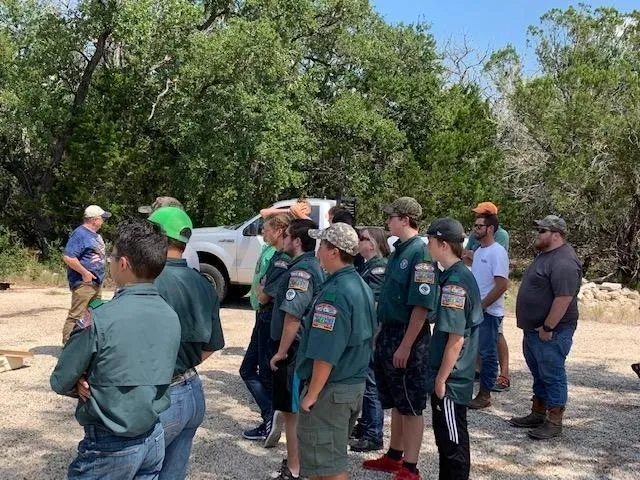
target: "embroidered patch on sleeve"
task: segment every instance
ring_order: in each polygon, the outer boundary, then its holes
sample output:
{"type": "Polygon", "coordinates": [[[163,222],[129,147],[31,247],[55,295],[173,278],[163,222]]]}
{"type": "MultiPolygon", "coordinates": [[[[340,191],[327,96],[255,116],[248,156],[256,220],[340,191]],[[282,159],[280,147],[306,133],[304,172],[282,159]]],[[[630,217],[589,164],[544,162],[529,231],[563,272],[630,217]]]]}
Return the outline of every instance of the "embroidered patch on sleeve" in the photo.
{"type": "Polygon", "coordinates": [[[371,274],[376,275],[380,275],[385,274],[386,268],[384,267],[377,267],[371,270],[371,274]]]}
{"type": "Polygon", "coordinates": [[[338,313],[337,308],[330,304],[324,303],[320,303],[315,306],[314,313],[312,321],[312,328],[316,328],[328,331],[333,331],[335,325],[336,317],[338,313]]]}
{"type": "Polygon", "coordinates": [[[450,308],[459,309],[464,309],[467,292],[464,288],[456,285],[445,285],[442,289],[441,306],[450,308]]]}
{"type": "Polygon", "coordinates": [[[302,292],[306,292],[308,290],[309,286],[309,280],[300,277],[294,276],[293,276],[289,278],[288,288],[298,290],[302,292]]]}
{"type": "Polygon", "coordinates": [[[429,294],[431,290],[429,285],[426,283],[422,283],[419,287],[419,292],[421,295],[425,295],[425,296],[429,294]]]}
{"type": "Polygon", "coordinates": [[[426,262],[422,262],[415,265],[414,282],[418,283],[422,283],[435,284],[435,268],[433,264],[426,262]]]}
{"type": "Polygon", "coordinates": [[[308,280],[311,278],[311,274],[303,270],[295,270],[290,273],[291,277],[297,277],[308,280]]]}
{"type": "Polygon", "coordinates": [[[274,262],[274,267],[287,269],[288,268],[288,264],[286,261],[282,260],[276,260],[278,261],[274,262]]]}
{"type": "Polygon", "coordinates": [[[90,310],[85,310],[85,311],[82,318],[77,320],[76,322],[76,326],[80,329],[85,329],[91,327],[92,323],[92,314],[90,310]]]}
{"type": "Polygon", "coordinates": [[[294,299],[296,295],[296,291],[292,289],[288,289],[286,292],[285,296],[286,300],[290,301],[294,299]]]}

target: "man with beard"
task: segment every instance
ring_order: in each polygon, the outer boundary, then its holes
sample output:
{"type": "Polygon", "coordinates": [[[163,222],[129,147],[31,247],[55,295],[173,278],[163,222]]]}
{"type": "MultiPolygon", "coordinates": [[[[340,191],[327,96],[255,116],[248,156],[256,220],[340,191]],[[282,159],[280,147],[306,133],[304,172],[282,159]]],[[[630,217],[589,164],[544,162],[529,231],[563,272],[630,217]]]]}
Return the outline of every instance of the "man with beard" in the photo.
{"type": "Polygon", "coordinates": [[[581,265],[573,248],[566,243],[567,227],[563,219],[554,215],[548,215],[544,219],[535,221],[537,228],[535,247],[539,253],[532,263],[524,272],[516,303],[517,326],[524,331],[523,350],[526,361],[533,377],[533,404],[531,413],[527,416],[511,418],[510,422],[512,426],[532,429],[527,433],[533,439],[548,439],[562,434],[562,421],[568,394],[567,378],[565,362],[570,350],[578,318],[577,296],[581,283],[581,265]]]}

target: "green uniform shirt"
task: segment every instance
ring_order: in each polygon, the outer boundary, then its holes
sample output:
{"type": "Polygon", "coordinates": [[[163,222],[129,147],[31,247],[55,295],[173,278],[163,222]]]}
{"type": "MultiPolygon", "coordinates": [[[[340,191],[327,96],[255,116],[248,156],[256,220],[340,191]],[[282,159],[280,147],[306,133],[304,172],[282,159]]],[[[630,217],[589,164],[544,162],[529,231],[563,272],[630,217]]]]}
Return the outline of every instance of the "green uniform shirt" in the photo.
{"type": "Polygon", "coordinates": [[[408,324],[414,306],[426,307],[431,312],[435,311],[438,271],[437,265],[432,262],[425,245],[421,238],[417,235],[403,242],[399,240],[394,244],[395,250],[390,256],[387,264],[384,282],[380,291],[378,303],[378,319],[381,324],[408,324]]]}
{"type": "MultiPolygon", "coordinates": [[[[499,244],[503,246],[508,253],[509,251],[509,233],[500,226],[499,226],[494,236],[495,241],[499,244]]],[[[480,247],[480,243],[476,237],[475,232],[472,232],[468,238],[467,244],[465,248],[468,250],[476,251],[480,247]]]]}
{"type": "Polygon", "coordinates": [[[81,425],[99,425],[119,436],[134,437],[148,432],[157,420],[160,413],[169,407],[170,399],[168,393],[180,344],[180,323],[176,313],[162,298],[153,284],[131,284],[118,290],[113,299],[94,309],[90,309],[77,324],[61,353],[50,379],[51,388],[57,393],[76,397],[75,386],[80,377],[85,374],[89,383],[91,396],[87,402],[79,400],[76,410],[76,418],[81,425]]]}
{"type": "Polygon", "coordinates": [[[202,351],[213,352],[224,348],[224,342],[219,313],[219,301],[215,290],[209,281],[197,271],[189,267],[185,259],[167,259],[164,269],[154,282],[159,293],[178,315],[181,326],[181,342],[174,370],[174,376],[183,373],[187,370],[201,364],[202,351]]]}
{"type": "Polygon", "coordinates": [[[263,288],[263,292],[271,297],[271,301],[268,303],[260,306],[260,311],[272,310],[274,304],[275,298],[280,290],[281,285],[290,263],[291,259],[284,251],[276,251],[271,258],[266,273],[262,280],[263,288]]]}
{"type": "Polygon", "coordinates": [[[375,301],[378,301],[381,287],[384,282],[387,259],[379,256],[376,256],[365,262],[362,270],[361,275],[366,284],[370,287],[373,292],[375,301]]]}
{"type": "Polygon", "coordinates": [[[309,379],[312,374],[314,360],[322,360],[334,366],[327,383],[339,383],[352,384],[364,382],[372,351],[372,339],[377,327],[373,294],[353,266],[347,266],[328,277],[303,320],[303,332],[296,364],[298,374],[303,381],[309,379]]]}
{"type": "Polygon", "coordinates": [[[271,339],[278,342],[282,336],[285,315],[288,313],[299,319],[303,318],[312,301],[313,297],[324,281],[324,274],[314,252],[307,252],[292,260],[286,273],[284,274],[277,293],[275,297],[271,323],[271,339]]]}
{"type": "Polygon", "coordinates": [[[465,405],[469,403],[472,397],[476,360],[478,349],[478,326],[483,320],[483,314],[479,289],[472,273],[463,262],[459,261],[448,269],[440,273],[440,293],[435,325],[430,344],[429,360],[430,364],[430,380],[434,381],[441,364],[449,334],[454,333],[464,337],[464,343],[458,359],[446,383],[446,394],[455,403],[465,405]]]}
{"type": "Polygon", "coordinates": [[[262,248],[258,261],[256,265],[250,291],[250,302],[253,310],[260,310],[260,305],[256,291],[257,287],[262,279],[264,277],[269,266],[270,260],[276,251],[275,247],[265,243],[262,248]]]}

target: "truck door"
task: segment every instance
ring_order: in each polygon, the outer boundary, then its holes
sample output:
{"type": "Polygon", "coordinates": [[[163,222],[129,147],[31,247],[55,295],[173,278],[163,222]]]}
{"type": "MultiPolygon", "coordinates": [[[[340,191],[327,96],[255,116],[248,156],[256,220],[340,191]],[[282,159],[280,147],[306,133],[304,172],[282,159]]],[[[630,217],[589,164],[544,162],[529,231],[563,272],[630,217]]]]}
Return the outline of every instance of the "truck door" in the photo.
{"type": "Polygon", "coordinates": [[[264,221],[262,217],[257,216],[247,225],[242,230],[240,235],[238,235],[238,242],[237,255],[235,264],[237,273],[236,279],[232,279],[232,282],[247,285],[251,284],[255,269],[264,241],[262,234],[264,221]]]}

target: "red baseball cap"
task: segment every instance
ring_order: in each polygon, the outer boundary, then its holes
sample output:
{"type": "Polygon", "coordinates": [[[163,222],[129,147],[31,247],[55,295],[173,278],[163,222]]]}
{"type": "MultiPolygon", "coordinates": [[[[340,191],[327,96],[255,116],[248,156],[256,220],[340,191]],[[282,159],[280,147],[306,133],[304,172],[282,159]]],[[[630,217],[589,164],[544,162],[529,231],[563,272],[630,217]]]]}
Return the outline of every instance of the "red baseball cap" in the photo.
{"type": "Polygon", "coordinates": [[[476,207],[472,209],[472,211],[478,214],[486,214],[497,215],[498,211],[498,208],[494,203],[490,202],[480,202],[476,207]]]}

